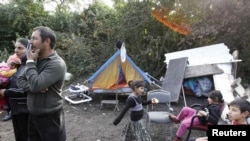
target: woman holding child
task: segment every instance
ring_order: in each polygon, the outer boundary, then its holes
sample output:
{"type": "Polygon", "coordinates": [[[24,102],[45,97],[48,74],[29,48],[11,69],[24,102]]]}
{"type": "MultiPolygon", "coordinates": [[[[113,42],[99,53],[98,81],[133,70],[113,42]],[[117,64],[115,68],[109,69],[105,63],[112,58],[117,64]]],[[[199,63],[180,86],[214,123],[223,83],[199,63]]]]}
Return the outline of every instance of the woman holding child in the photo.
{"type": "Polygon", "coordinates": [[[9,83],[6,89],[0,89],[0,96],[4,96],[5,97],[9,100],[9,103],[11,111],[12,120],[14,131],[16,141],[27,141],[28,139],[28,128],[27,130],[28,124],[28,120],[29,114],[27,109],[26,100],[27,95],[24,91],[24,90],[17,87],[17,78],[24,70],[26,62],[26,48],[28,44],[28,40],[26,39],[21,38],[16,41],[15,46],[15,53],[17,57],[21,59],[21,66],[18,68],[16,73],[10,78],[9,83]]]}

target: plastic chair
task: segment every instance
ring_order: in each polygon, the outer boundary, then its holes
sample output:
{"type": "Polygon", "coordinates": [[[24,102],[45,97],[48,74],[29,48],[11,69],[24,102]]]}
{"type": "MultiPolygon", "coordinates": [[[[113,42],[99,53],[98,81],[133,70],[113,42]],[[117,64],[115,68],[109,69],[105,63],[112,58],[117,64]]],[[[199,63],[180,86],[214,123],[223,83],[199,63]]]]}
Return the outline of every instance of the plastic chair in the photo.
{"type": "Polygon", "coordinates": [[[169,118],[169,113],[173,111],[173,109],[171,107],[171,96],[170,92],[159,89],[160,90],[153,90],[148,92],[147,95],[147,100],[151,100],[153,98],[157,98],[159,101],[159,103],[154,105],[147,105],[147,127],[149,133],[151,128],[151,126],[150,128],[151,123],[165,124],[172,123],[172,122],[169,118]],[[163,104],[164,104],[164,110],[161,109],[163,108],[158,108],[156,107],[161,107],[159,106],[163,104]],[[152,106],[152,108],[149,107],[152,106]]]}
{"type": "MultiPolygon", "coordinates": [[[[190,137],[192,130],[195,130],[205,132],[207,136],[207,134],[208,126],[211,125],[215,125],[212,123],[208,123],[205,125],[193,125],[194,119],[199,117],[196,115],[193,117],[192,118],[191,123],[189,128],[188,129],[188,133],[186,139],[186,141],[188,141],[190,137]]],[[[220,113],[221,115],[226,105],[225,103],[221,103],[220,106],[220,113]]],[[[195,108],[199,108],[202,106],[199,104],[195,104],[191,106],[192,108],[197,109],[195,108]]]]}

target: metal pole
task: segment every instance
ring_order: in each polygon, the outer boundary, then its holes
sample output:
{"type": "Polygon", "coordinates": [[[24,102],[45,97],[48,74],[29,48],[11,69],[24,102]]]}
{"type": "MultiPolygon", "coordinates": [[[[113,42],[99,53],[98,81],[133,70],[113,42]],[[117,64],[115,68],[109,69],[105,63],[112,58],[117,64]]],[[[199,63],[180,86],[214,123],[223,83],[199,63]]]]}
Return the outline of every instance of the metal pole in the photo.
{"type": "Polygon", "coordinates": [[[185,108],[187,106],[186,101],[184,89],[182,84],[182,91],[184,102],[185,108]]]}

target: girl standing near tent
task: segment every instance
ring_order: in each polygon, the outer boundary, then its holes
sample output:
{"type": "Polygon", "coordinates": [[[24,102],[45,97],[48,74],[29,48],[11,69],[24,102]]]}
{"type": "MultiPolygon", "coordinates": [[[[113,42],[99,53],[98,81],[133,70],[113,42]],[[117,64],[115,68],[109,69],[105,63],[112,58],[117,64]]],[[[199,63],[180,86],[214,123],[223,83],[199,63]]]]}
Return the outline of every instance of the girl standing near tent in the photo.
{"type": "Polygon", "coordinates": [[[136,80],[138,81],[129,81],[129,86],[132,90],[133,91],[128,97],[126,101],[126,105],[125,106],[119,115],[114,121],[113,124],[116,125],[120,122],[128,110],[130,109],[130,121],[125,127],[122,132],[123,140],[126,141],[133,141],[131,140],[140,141],[152,141],[151,137],[150,136],[146,130],[143,124],[142,120],[144,111],[143,110],[143,105],[151,104],[155,104],[158,103],[158,99],[154,98],[148,101],[143,101],[141,97],[141,95],[144,91],[144,85],[145,87],[144,81],[140,80],[136,80]]]}

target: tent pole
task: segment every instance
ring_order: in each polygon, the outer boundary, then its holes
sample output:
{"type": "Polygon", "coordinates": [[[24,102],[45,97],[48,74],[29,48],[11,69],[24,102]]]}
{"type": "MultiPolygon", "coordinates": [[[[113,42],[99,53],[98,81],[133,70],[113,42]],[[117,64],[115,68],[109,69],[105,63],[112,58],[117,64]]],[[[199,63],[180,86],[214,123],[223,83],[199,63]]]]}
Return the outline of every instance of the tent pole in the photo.
{"type": "Polygon", "coordinates": [[[118,111],[119,111],[118,103],[119,105],[118,96],[118,84],[120,72],[121,66],[121,62],[119,62],[118,71],[117,80],[116,85],[116,89],[115,102],[116,100],[115,109],[113,110],[118,111]]]}
{"type": "Polygon", "coordinates": [[[184,89],[182,84],[182,88],[181,86],[183,96],[184,102],[185,107],[187,107],[185,95],[184,89]]]}

